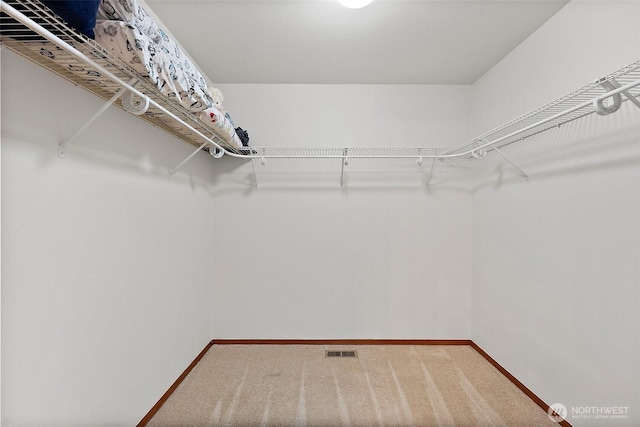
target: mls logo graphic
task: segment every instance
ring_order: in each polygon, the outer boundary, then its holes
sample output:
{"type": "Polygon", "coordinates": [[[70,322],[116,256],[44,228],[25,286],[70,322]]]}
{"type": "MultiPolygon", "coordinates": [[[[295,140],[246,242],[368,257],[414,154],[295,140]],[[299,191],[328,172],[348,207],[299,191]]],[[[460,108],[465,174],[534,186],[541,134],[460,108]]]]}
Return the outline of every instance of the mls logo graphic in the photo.
{"type": "Polygon", "coordinates": [[[549,407],[548,411],[548,415],[550,419],[558,423],[559,423],[565,420],[567,415],[567,408],[562,404],[558,403],[554,403],[549,407]]]}

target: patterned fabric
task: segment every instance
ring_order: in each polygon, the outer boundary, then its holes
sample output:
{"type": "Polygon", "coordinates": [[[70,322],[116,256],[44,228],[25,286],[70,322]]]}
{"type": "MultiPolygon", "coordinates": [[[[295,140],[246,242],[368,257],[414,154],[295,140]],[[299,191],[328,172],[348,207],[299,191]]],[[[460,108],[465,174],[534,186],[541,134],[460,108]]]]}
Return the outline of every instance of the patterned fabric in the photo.
{"type": "Polygon", "coordinates": [[[222,96],[219,90],[207,87],[206,80],[169,34],[160,27],[140,4],[135,12],[132,0],[102,0],[97,14],[98,20],[95,30],[96,41],[106,49],[110,51],[142,75],[151,79],[164,94],[181,102],[183,106],[197,114],[201,122],[207,125],[231,147],[242,148],[242,143],[235,131],[233,122],[214,105],[221,105],[222,96]],[[217,97],[211,97],[214,91],[217,97]]]}
{"type": "Polygon", "coordinates": [[[118,57],[141,74],[151,79],[166,96],[177,99],[186,108],[195,112],[202,111],[212,105],[212,99],[208,92],[205,80],[195,67],[165,33],[154,31],[153,27],[134,26],[125,22],[111,20],[109,21],[99,21],[95,28],[96,41],[106,49],[118,57]]]}
{"type": "MultiPolygon", "coordinates": [[[[133,11],[133,2],[130,0],[102,0],[97,12],[97,20],[117,20],[132,23],[135,19],[133,11]]],[[[145,14],[146,16],[146,11],[138,4],[138,15],[145,14]]]]}
{"type": "Polygon", "coordinates": [[[216,133],[224,138],[226,142],[232,146],[239,148],[242,148],[243,144],[236,133],[232,122],[228,119],[226,114],[221,112],[214,107],[210,107],[199,114],[199,119],[216,131],[216,133]]]}

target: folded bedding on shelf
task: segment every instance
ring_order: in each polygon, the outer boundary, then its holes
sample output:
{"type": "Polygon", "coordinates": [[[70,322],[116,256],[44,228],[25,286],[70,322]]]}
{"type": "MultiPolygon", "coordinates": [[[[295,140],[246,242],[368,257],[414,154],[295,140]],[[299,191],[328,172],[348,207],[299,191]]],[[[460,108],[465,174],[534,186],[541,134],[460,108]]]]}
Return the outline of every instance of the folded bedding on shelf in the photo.
{"type": "Polygon", "coordinates": [[[101,46],[130,66],[141,75],[150,79],[165,96],[178,100],[185,108],[195,113],[200,120],[233,147],[241,148],[242,144],[229,120],[213,106],[215,104],[211,89],[207,87],[205,79],[182,51],[165,32],[158,28],[147,14],[145,19],[136,21],[137,25],[117,20],[99,20],[95,28],[96,40],[101,46]]]}
{"type": "Polygon", "coordinates": [[[139,2],[138,5],[138,10],[134,11],[134,3],[130,0],[101,0],[101,3],[97,11],[97,19],[102,20],[116,20],[128,22],[132,22],[136,19],[136,15],[138,16],[149,15],[139,2]]]}
{"type": "MultiPolygon", "coordinates": [[[[207,127],[223,141],[222,145],[233,150],[244,147],[236,132],[231,118],[222,111],[223,96],[218,89],[207,85],[207,81],[195,65],[169,34],[161,29],[153,18],[142,6],[138,5],[137,13],[133,13],[132,0],[102,0],[93,18],[96,24],[92,29],[95,40],[110,56],[118,59],[133,70],[125,71],[124,75],[133,75],[133,71],[154,84],[163,95],[178,102],[188,111],[192,112],[202,131],[207,127]]],[[[28,42],[22,43],[22,49],[36,53],[38,57],[44,57],[54,62],[59,69],[76,75],[84,81],[94,84],[109,93],[114,93],[118,85],[105,78],[100,71],[45,39],[28,37],[28,42]]],[[[82,40],[78,39],[67,42],[89,55],[106,58],[104,54],[82,40]]],[[[158,120],[180,133],[180,126],[169,117],[159,116],[150,111],[145,114],[158,120]]],[[[73,16],[65,16],[65,20],[69,25],[74,20],[73,16]]],[[[92,19],[92,14],[81,13],[84,18],[92,19]]],[[[7,35],[3,28],[3,36],[14,37],[13,33],[7,35]]],[[[80,31],[81,24],[77,23],[76,30],[80,31]]],[[[87,3],[97,4],[95,0],[91,0],[87,3]]],[[[50,4],[64,3],[51,1],[50,4]]],[[[119,68],[126,69],[121,65],[115,65],[119,68]]],[[[82,0],[77,3],[86,3],[82,0]]],[[[54,10],[58,14],[62,13],[54,10]]]]}
{"type": "Polygon", "coordinates": [[[161,28],[144,7],[139,2],[135,10],[132,0],[102,0],[97,12],[98,22],[95,29],[96,40],[100,45],[109,50],[144,76],[149,77],[165,95],[177,99],[188,109],[196,113],[201,122],[211,128],[232,147],[243,148],[242,142],[236,133],[232,120],[220,110],[222,106],[222,96],[218,89],[208,87],[205,78],[169,34],[161,28]]]}
{"type": "Polygon", "coordinates": [[[213,101],[205,80],[188,58],[171,39],[166,33],[153,27],[152,21],[148,18],[143,21],[136,21],[136,26],[123,21],[111,20],[99,20],[94,30],[96,42],[144,76],[149,78],[166,96],[173,97],[190,111],[199,112],[211,106],[213,101]]]}
{"type": "Polygon", "coordinates": [[[233,123],[228,115],[219,111],[219,110],[214,107],[210,107],[199,113],[198,118],[204,123],[216,131],[217,134],[224,138],[226,142],[234,147],[241,148],[243,147],[242,142],[235,131],[233,123]]]}

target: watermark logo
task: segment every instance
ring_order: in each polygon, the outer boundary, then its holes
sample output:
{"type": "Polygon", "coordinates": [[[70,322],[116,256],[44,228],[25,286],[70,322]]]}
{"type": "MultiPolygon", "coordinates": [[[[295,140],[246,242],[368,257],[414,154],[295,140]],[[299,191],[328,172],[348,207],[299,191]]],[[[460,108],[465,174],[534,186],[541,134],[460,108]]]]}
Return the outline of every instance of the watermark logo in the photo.
{"type": "Polygon", "coordinates": [[[548,417],[553,421],[560,423],[566,419],[568,413],[567,409],[563,404],[559,403],[554,403],[549,407],[548,412],[548,417]]]}
{"type": "Polygon", "coordinates": [[[567,407],[560,403],[555,403],[548,408],[548,417],[553,421],[560,423],[566,420],[570,417],[572,419],[594,419],[605,420],[628,419],[629,406],[572,406],[570,413],[567,408],[567,407]]]}

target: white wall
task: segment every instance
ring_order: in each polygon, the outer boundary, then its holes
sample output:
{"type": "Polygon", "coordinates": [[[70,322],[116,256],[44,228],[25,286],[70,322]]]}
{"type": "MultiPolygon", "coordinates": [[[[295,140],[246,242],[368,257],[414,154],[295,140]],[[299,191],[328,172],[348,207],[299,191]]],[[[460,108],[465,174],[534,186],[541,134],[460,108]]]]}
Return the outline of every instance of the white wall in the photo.
{"type": "MultiPolygon", "coordinates": [[[[265,167],[257,160],[258,190],[220,194],[225,207],[217,212],[219,243],[216,254],[216,298],[213,304],[215,336],[219,338],[465,338],[469,337],[470,225],[469,172],[463,168],[456,171],[441,164],[437,165],[429,189],[425,184],[431,164],[426,158],[420,169],[412,158],[403,162],[407,166],[397,175],[375,174],[353,158],[345,168],[345,186],[340,189],[340,162],[334,162],[335,169],[315,160],[305,164],[318,174],[297,173],[300,162],[292,161],[293,167],[270,159],[265,167]],[[286,181],[263,171],[275,162],[275,171],[289,170],[286,181]],[[224,227],[236,223],[240,227],[224,227]]],[[[281,85],[224,85],[225,105],[237,119],[237,125],[248,129],[253,145],[308,146],[455,146],[470,138],[469,86],[281,85]],[[285,126],[276,121],[275,117],[286,117],[285,126]]],[[[251,183],[251,168],[248,164],[239,175],[251,183]]]]}
{"type": "MultiPolygon", "coordinates": [[[[2,149],[2,425],[130,425],[138,421],[211,338],[468,338],[470,331],[470,170],[437,166],[429,189],[424,183],[431,164],[418,167],[413,159],[406,161],[401,179],[364,170],[354,174],[355,160],[349,168],[344,189],[333,170],[310,183],[294,172],[286,182],[262,172],[260,189],[253,188],[251,164],[231,159],[216,161],[203,153],[192,160],[169,182],[165,172],[189,154],[192,148],[116,109],[110,110],[68,148],[65,160],[57,158],[57,142],[72,132],[101,105],[100,101],[9,52],[2,52],[2,149]]],[[[454,145],[471,137],[470,87],[372,86],[241,86],[224,87],[228,108],[257,144],[282,143],[264,138],[282,131],[272,117],[289,117],[290,127],[284,128],[285,144],[344,145],[330,135],[351,135],[350,145],[417,145],[411,136],[425,140],[424,145],[454,145]],[[379,116],[401,132],[389,135],[379,116]],[[272,116],[264,113],[266,105],[279,106],[272,116]],[[371,125],[379,131],[360,136],[371,125]]]]}
{"type": "MultiPolygon", "coordinates": [[[[472,339],[547,403],[562,403],[569,409],[590,406],[629,406],[627,420],[579,419],[569,416],[572,425],[638,425],[640,418],[640,267],[640,109],[628,103],[618,113],[603,118],[595,115],[519,145],[506,148],[504,152],[532,177],[528,184],[496,156],[482,160],[475,171],[473,201],[473,244],[472,339]]],[[[640,1],[572,1],[473,86],[476,110],[475,133],[479,133],[569,92],[640,58],[640,1]]]]}
{"type": "MultiPolygon", "coordinates": [[[[254,189],[251,163],[197,156],[169,183],[164,173],[190,152],[191,148],[114,108],[68,149],[67,159],[57,159],[56,144],[101,105],[99,100],[3,50],[2,73],[2,425],[101,424],[129,425],[138,421],[211,338],[471,338],[548,403],[631,406],[631,424],[638,421],[639,386],[638,283],[640,191],[637,108],[628,105],[614,116],[589,118],[543,138],[538,145],[526,144],[508,152],[533,178],[527,185],[495,158],[484,158],[476,171],[472,189],[466,164],[458,170],[438,163],[430,187],[424,185],[431,164],[392,166],[400,175],[374,173],[354,160],[346,169],[346,187],[340,188],[339,165],[313,161],[314,175],[299,174],[300,164],[256,163],[260,187],[254,189]]],[[[226,85],[222,88],[237,124],[249,130],[254,145],[351,146],[413,145],[452,146],[638,58],[638,2],[571,2],[473,87],[330,85],[226,85]],[[275,117],[289,117],[285,127],[275,117]]]]}
{"type": "Polygon", "coordinates": [[[102,105],[99,99],[3,49],[2,56],[2,425],[132,425],[138,422],[211,339],[213,334],[209,305],[212,295],[209,255],[213,250],[212,197],[197,181],[212,181],[210,158],[194,159],[190,165],[192,183],[183,176],[168,182],[166,171],[188,155],[192,148],[117,109],[109,110],[68,148],[65,160],[57,158],[57,143],[83,124],[102,105]]]}

